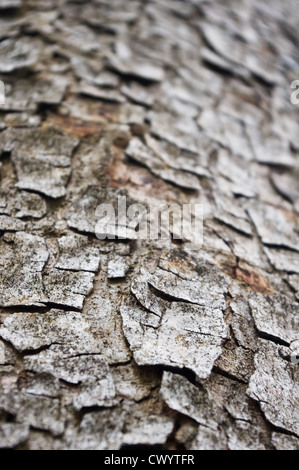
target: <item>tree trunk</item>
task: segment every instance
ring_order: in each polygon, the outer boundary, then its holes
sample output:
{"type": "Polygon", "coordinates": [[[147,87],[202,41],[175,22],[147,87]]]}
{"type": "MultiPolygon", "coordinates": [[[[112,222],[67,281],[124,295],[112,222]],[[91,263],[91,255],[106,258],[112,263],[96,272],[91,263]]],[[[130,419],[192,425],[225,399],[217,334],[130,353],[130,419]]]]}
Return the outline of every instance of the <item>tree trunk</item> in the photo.
{"type": "Polygon", "coordinates": [[[6,89],[0,105],[1,196],[0,203],[0,447],[22,449],[114,449],[142,447],[160,449],[298,449],[299,277],[299,137],[297,88],[299,76],[298,37],[299,22],[296,1],[269,1],[139,0],[125,1],[0,0],[0,78],[6,89]],[[192,226],[186,222],[186,212],[192,213],[192,226]]]}

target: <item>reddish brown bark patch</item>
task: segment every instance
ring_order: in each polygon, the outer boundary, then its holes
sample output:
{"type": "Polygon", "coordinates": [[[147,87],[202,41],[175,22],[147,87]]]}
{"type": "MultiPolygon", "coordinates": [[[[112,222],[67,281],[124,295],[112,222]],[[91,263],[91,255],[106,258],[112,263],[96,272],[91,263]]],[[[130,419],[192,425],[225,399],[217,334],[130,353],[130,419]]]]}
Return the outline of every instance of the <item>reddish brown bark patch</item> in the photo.
{"type": "Polygon", "coordinates": [[[273,289],[269,282],[258,270],[253,269],[245,269],[238,266],[234,266],[226,264],[222,265],[222,267],[227,274],[234,279],[241,283],[246,285],[250,289],[256,292],[266,295],[270,295],[274,294],[273,289]]]}
{"type": "Polygon", "coordinates": [[[61,131],[66,135],[77,138],[82,139],[90,137],[95,134],[102,132],[103,128],[103,124],[96,122],[86,122],[73,117],[66,116],[62,116],[57,114],[50,114],[48,117],[48,121],[44,124],[47,125],[50,123],[50,125],[55,127],[61,131]]]}

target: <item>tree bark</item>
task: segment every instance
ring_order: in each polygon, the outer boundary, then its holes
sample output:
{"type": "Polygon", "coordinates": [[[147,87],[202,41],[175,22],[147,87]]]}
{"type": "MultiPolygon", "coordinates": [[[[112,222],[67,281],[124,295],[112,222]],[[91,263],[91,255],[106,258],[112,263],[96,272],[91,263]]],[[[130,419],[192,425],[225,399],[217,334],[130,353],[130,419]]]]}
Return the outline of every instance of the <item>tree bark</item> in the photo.
{"type": "Polygon", "coordinates": [[[298,367],[299,347],[299,195],[298,176],[299,130],[295,80],[299,78],[298,36],[299,20],[295,1],[240,1],[167,0],[133,1],[0,0],[0,78],[5,86],[5,103],[0,102],[1,197],[0,201],[0,447],[20,449],[98,449],[145,448],[186,450],[299,449],[298,367]],[[182,210],[185,204],[193,213],[193,227],[181,231],[173,216],[165,227],[162,223],[171,207],[182,210]],[[115,213],[115,220],[103,226],[106,205],[115,213]],[[121,203],[129,210],[126,218],[121,218],[121,203]],[[143,219],[135,219],[134,207],[143,213],[143,219]],[[203,207],[203,234],[201,214],[195,208],[203,207]],[[140,227],[150,229],[145,237],[140,227]]]}

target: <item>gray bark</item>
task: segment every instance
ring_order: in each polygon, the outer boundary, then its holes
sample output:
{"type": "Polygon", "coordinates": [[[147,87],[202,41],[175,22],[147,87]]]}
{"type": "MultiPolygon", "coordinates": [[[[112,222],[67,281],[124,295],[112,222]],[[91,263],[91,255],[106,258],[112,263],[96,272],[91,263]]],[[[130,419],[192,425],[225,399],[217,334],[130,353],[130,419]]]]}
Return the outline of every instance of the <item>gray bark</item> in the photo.
{"type": "Polygon", "coordinates": [[[5,84],[6,102],[0,105],[0,448],[31,449],[114,449],[156,446],[165,449],[299,449],[298,377],[299,324],[299,134],[298,105],[290,103],[291,82],[299,77],[299,12],[295,1],[249,1],[169,0],[132,1],[0,0],[0,78],[5,84]],[[204,240],[201,248],[193,248],[191,232],[176,241],[173,226],[164,240],[140,240],[135,229],[128,230],[126,240],[101,240],[96,236],[97,208],[102,202],[117,206],[118,196],[126,196],[128,204],[204,204],[204,240]]]}

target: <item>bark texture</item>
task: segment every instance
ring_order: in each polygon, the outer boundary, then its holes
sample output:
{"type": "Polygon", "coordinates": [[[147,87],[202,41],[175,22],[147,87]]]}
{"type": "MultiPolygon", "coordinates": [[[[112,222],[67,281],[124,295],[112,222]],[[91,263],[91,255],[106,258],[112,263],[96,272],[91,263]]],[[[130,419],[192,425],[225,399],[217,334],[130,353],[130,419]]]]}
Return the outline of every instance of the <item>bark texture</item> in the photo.
{"type": "Polygon", "coordinates": [[[116,449],[140,446],[173,449],[299,449],[299,370],[295,355],[299,355],[299,140],[298,105],[290,104],[291,82],[299,78],[299,9],[296,1],[270,0],[129,0],[0,0],[0,79],[5,83],[6,103],[0,105],[0,447],[22,449],[116,449]],[[204,204],[204,241],[201,249],[193,250],[191,232],[178,241],[173,239],[172,226],[165,240],[139,240],[134,230],[128,231],[127,240],[99,240],[96,236],[97,206],[102,203],[117,205],[118,196],[126,196],[128,203],[204,204]]]}

